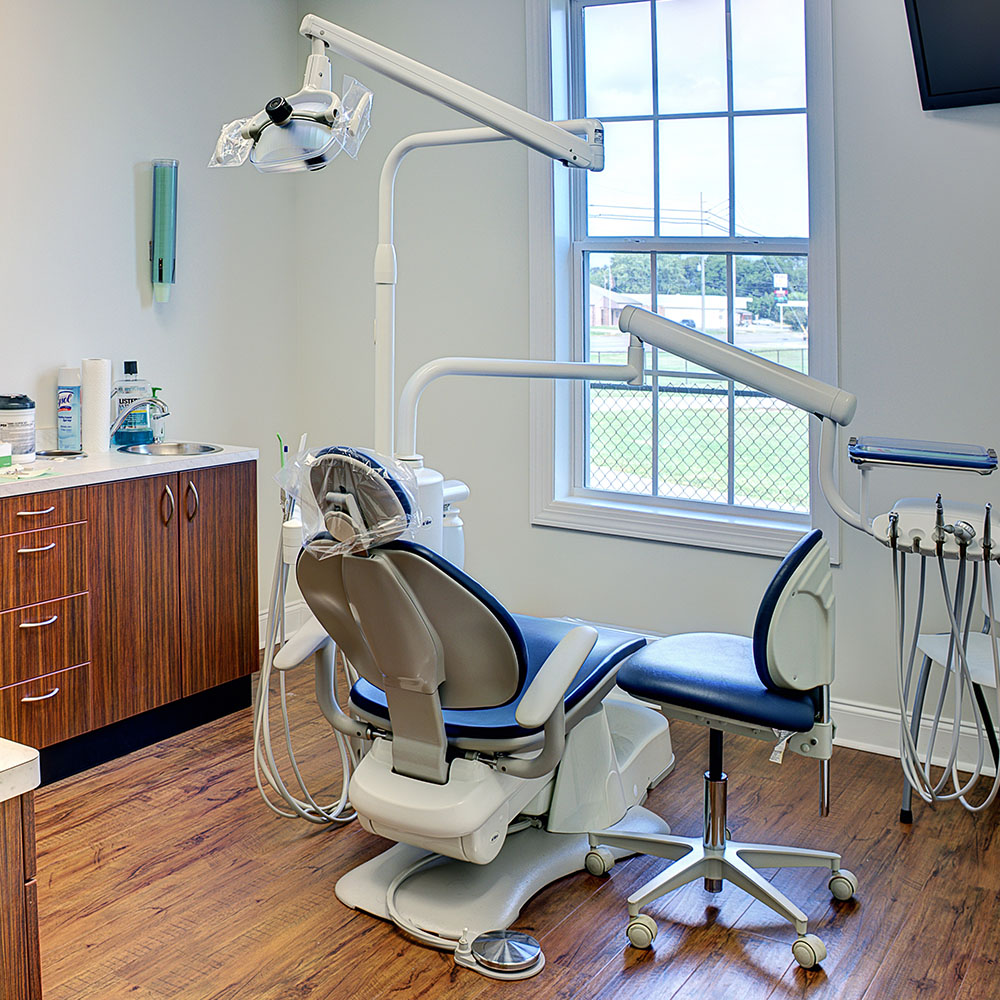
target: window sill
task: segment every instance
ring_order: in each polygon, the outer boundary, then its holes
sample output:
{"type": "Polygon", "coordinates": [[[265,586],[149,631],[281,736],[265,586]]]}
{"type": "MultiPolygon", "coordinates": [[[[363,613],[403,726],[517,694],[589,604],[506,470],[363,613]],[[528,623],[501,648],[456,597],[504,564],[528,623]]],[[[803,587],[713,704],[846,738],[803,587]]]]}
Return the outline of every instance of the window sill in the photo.
{"type": "Polygon", "coordinates": [[[809,527],[807,518],[792,515],[787,519],[779,517],[749,517],[727,512],[656,508],[640,503],[631,503],[618,499],[569,496],[551,500],[532,512],[532,524],[731,551],[783,557],[809,527]]]}

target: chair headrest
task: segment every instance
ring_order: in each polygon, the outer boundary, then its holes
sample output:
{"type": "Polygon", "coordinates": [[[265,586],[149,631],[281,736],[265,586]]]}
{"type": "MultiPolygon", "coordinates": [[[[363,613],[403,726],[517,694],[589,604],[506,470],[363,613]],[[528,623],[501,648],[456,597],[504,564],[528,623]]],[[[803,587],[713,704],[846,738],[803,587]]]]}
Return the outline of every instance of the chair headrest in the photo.
{"type": "Polygon", "coordinates": [[[413,472],[399,463],[370,451],[344,446],[333,446],[296,456],[282,482],[299,502],[303,526],[304,547],[319,558],[365,551],[394,540],[405,534],[412,523],[420,523],[416,502],[416,480],[413,472]]]}

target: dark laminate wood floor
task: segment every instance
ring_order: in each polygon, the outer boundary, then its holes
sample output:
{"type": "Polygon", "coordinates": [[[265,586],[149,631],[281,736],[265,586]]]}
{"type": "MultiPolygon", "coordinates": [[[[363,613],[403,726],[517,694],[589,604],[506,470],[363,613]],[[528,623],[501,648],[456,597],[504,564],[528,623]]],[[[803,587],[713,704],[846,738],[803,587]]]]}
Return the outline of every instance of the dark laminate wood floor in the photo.
{"type": "MultiPolygon", "coordinates": [[[[731,829],[735,839],[786,842],[839,850],[862,883],[857,901],[833,902],[820,869],[780,871],[774,881],[803,908],[831,952],[821,969],[805,972],[791,958],[792,928],[730,886],[714,897],[692,884],[648,908],[661,927],[654,949],[643,953],[625,946],[624,900],[629,891],[660,869],[664,862],[641,857],[618,864],[606,880],[580,873],[549,887],[527,905],[517,925],[541,938],[548,962],[540,976],[518,984],[499,984],[455,968],[450,957],[411,943],[390,925],[342,907],[332,892],[337,877],[386,845],[355,826],[323,830],[273,816],[260,802],[252,776],[250,711],[246,711],[39,791],[37,798],[38,869],[44,987],[47,1000],[191,998],[195,1000],[270,1000],[274,998],[601,998],[904,998],[977,1000],[1000,996],[995,957],[1000,953],[1000,849],[997,807],[976,818],[956,808],[919,809],[913,829],[898,825],[898,763],[851,750],[836,750],[831,816],[817,817],[815,765],[794,756],[774,766],[764,744],[727,736],[731,829]]],[[[649,807],[664,814],[681,835],[700,833],[706,730],[673,724],[677,768],[650,797],[649,807]]],[[[311,703],[309,670],[292,679],[295,734],[307,778],[340,784],[335,744],[311,703]]]]}

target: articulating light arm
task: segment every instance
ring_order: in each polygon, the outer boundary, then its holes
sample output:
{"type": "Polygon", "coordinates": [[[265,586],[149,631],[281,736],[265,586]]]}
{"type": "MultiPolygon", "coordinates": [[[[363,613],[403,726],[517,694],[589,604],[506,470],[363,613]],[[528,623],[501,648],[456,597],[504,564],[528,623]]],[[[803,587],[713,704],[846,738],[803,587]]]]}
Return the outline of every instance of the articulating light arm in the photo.
{"type": "Polygon", "coordinates": [[[674,354],[773,396],[820,417],[826,417],[843,426],[853,419],[857,403],[856,397],[850,393],[773,362],[643,309],[627,305],[620,314],[619,327],[623,332],[633,334],[653,346],[674,354]]]}
{"type": "MultiPolygon", "coordinates": [[[[410,402],[400,399],[400,419],[409,422],[396,439],[394,431],[393,410],[395,399],[395,288],[397,273],[394,239],[394,186],[398,170],[404,158],[415,149],[486,143],[512,140],[511,136],[490,127],[479,126],[450,130],[416,133],[402,139],[388,152],[380,174],[378,237],[374,266],[375,296],[375,448],[382,453],[415,453],[416,404],[422,385],[410,402]]],[[[600,123],[588,119],[576,119],[555,123],[569,132],[585,135],[600,123]]],[[[641,350],[637,371],[631,369],[617,380],[628,381],[641,376],[641,350]]],[[[463,369],[459,371],[438,371],[433,378],[443,374],[474,374],[463,369]]],[[[580,374],[578,378],[602,378],[606,376],[580,374]]],[[[499,374],[494,365],[493,370],[479,374],[499,374]]],[[[635,363],[635,356],[630,355],[629,365],[635,363]]],[[[618,371],[626,371],[626,366],[618,366],[618,371]]]]}
{"type": "Polygon", "coordinates": [[[629,305],[622,311],[619,322],[620,329],[655,347],[673,354],[782,400],[820,418],[822,423],[819,468],[820,487],[834,512],[846,523],[861,530],[866,530],[863,518],[843,498],[836,486],[834,475],[836,462],[835,443],[837,425],[845,426],[853,419],[858,401],[853,394],[770,361],[645,310],[629,305]]]}
{"type": "Polygon", "coordinates": [[[627,364],[605,365],[584,362],[450,357],[436,359],[426,363],[407,379],[400,398],[398,429],[395,452],[400,459],[414,457],[417,453],[417,416],[419,400],[425,388],[432,382],[444,376],[478,376],[537,379],[611,381],[641,385],[643,372],[643,347],[634,335],[627,350],[627,364]]]}
{"type": "Polygon", "coordinates": [[[310,39],[321,41],[338,53],[354,60],[413,90],[426,95],[552,158],[570,165],[595,170],[603,169],[603,128],[597,123],[585,141],[562,128],[377,43],[310,13],[300,24],[300,34],[310,39]]]}

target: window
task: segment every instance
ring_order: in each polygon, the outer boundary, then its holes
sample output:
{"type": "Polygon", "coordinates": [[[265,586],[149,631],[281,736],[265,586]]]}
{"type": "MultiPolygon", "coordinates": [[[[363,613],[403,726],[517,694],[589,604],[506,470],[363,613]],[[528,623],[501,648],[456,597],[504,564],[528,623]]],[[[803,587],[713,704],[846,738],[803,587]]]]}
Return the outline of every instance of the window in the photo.
{"type": "MultiPolygon", "coordinates": [[[[550,28],[549,95],[555,117],[597,117],[605,123],[606,168],[601,172],[565,171],[544,177],[552,201],[543,217],[555,227],[547,241],[532,235],[534,254],[552,283],[549,297],[533,294],[533,349],[581,360],[624,364],[627,340],[616,324],[625,305],[641,306],[790,367],[836,382],[833,301],[829,143],[828,25],[816,23],[824,4],[801,0],[538,0],[550,28]],[[806,114],[806,19],[810,21],[809,73],[810,111],[806,114]],[[542,309],[547,304],[557,329],[546,339],[542,309]]],[[[811,510],[809,417],[793,407],[668,354],[647,348],[642,386],[594,382],[536,391],[536,416],[545,430],[536,439],[535,461],[552,467],[538,478],[534,507],[535,522],[777,553],[819,512],[811,510]]],[[[538,192],[543,170],[532,178],[535,205],[546,200],[538,192]]]]}

